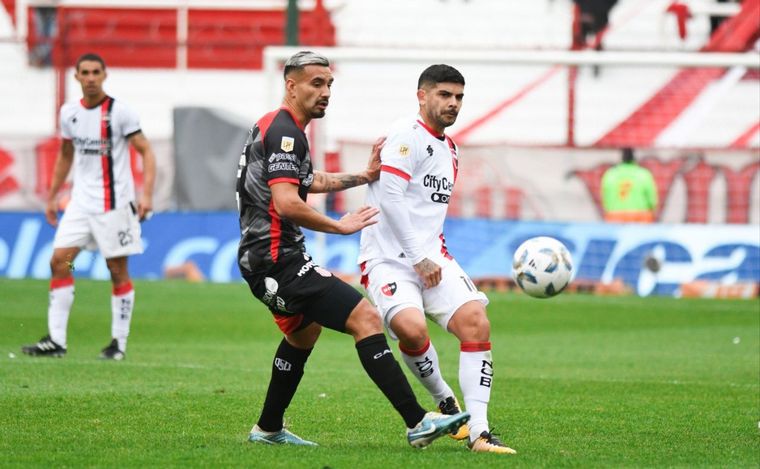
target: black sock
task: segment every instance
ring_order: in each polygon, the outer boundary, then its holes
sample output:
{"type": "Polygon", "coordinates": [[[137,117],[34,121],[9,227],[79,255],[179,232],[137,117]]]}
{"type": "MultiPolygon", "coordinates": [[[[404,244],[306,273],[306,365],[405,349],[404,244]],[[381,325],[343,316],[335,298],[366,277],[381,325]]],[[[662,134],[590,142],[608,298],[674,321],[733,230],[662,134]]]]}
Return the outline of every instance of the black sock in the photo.
{"type": "Polygon", "coordinates": [[[257,424],[263,431],[280,431],[283,427],[283,416],[293,397],[304,373],[304,367],[312,349],[304,350],[293,347],[283,338],[276,353],[273,361],[271,378],[263,408],[257,424]]]}
{"type": "Polygon", "coordinates": [[[406,377],[391,351],[383,334],[377,334],[364,338],[355,344],[362,364],[366,372],[400,414],[409,428],[413,427],[422,420],[426,412],[419,404],[406,377]]]}

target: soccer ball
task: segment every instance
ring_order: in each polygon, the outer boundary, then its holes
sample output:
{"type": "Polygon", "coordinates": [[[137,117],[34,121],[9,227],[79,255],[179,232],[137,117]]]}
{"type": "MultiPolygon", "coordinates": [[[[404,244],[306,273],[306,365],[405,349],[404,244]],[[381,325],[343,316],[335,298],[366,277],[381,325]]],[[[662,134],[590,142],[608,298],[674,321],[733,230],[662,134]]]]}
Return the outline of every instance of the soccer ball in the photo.
{"type": "Polygon", "coordinates": [[[571,255],[565,246],[559,241],[553,238],[543,236],[529,239],[519,246],[513,257],[512,274],[515,281],[526,294],[538,298],[547,298],[555,296],[564,290],[570,282],[573,269],[571,255]]]}

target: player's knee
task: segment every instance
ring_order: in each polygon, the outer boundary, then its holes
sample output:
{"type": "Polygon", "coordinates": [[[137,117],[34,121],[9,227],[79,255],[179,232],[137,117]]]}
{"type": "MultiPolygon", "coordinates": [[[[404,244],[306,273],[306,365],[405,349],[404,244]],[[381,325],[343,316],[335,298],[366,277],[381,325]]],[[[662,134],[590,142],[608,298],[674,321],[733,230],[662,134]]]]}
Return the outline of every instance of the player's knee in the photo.
{"type": "Polygon", "coordinates": [[[476,307],[460,309],[454,316],[449,324],[449,330],[457,336],[461,341],[487,341],[490,337],[490,322],[486,314],[485,308],[481,306],[476,307]]]}
{"type": "Polygon", "coordinates": [[[305,328],[287,335],[286,336],[286,340],[293,346],[300,349],[305,350],[313,348],[321,334],[322,328],[318,323],[311,323],[305,328]]]}
{"type": "Polygon", "coordinates": [[[61,278],[70,276],[73,268],[73,261],[68,259],[63,256],[57,255],[54,254],[51,258],[50,263],[50,267],[53,278],[61,278]]]}
{"type": "Polygon", "coordinates": [[[362,299],[358,305],[354,309],[351,313],[346,323],[346,331],[359,340],[362,338],[382,332],[382,326],[379,314],[375,308],[366,299],[362,299]]]}
{"type": "Polygon", "coordinates": [[[425,346],[428,340],[428,331],[424,323],[423,324],[411,323],[396,323],[394,326],[393,332],[397,335],[403,347],[410,350],[418,350],[425,346]]]}

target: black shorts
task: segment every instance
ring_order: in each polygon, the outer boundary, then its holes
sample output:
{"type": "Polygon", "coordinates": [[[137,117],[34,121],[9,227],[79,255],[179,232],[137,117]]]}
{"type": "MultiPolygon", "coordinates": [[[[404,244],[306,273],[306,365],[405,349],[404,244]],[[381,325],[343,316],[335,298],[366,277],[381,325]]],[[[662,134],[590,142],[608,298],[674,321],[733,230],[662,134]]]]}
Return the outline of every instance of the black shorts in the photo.
{"type": "MultiPolygon", "coordinates": [[[[314,263],[307,253],[298,253],[280,259],[277,263],[262,269],[260,264],[251,272],[241,266],[241,272],[254,296],[268,306],[281,330],[286,334],[302,329],[313,322],[340,332],[345,332],[345,324],[350,314],[364,297],[353,287],[314,263]]],[[[249,265],[256,265],[253,259],[249,259],[249,265]]]]}

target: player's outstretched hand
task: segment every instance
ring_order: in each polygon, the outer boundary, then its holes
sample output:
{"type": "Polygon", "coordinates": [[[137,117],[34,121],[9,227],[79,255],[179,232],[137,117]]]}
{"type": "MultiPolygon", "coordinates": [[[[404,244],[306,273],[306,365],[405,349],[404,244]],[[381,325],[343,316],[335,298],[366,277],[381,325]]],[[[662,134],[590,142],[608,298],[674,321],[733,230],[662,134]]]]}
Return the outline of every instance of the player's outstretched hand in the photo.
{"type": "Polygon", "coordinates": [[[46,206],[45,211],[45,217],[47,221],[51,226],[56,227],[58,223],[58,205],[56,200],[53,196],[53,198],[49,199],[46,206]]]}
{"type": "Polygon", "coordinates": [[[379,213],[379,209],[374,207],[364,206],[352,213],[348,213],[339,220],[339,227],[338,232],[341,234],[351,234],[356,232],[367,226],[377,223],[377,219],[372,219],[379,213]]]}
{"type": "Polygon", "coordinates": [[[376,140],[372,147],[371,153],[366,172],[369,182],[373,182],[379,179],[381,167],[381,161],[380,154],[385,142],[386,137],[382,136],[376,140]]]}
{"type": "Polygon", "coordinates": [[[436,286],[440,283],[442,276],[442,270],[440,266],[428,258],[424,258],[423,260],[413,266],[415,270],[422,280],[425,288],[431,288],[436,286]]]}

